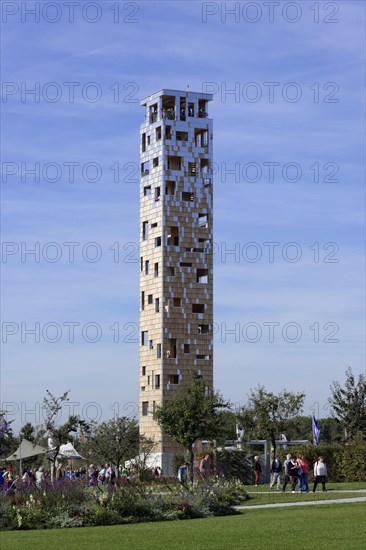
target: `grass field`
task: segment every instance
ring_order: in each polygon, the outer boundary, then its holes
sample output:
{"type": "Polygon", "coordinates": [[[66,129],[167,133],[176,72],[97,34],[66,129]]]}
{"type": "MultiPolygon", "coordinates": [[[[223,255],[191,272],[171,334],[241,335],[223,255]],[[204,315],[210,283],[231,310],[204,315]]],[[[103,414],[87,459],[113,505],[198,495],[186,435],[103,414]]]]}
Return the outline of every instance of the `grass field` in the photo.
{"type": "Polygon", "coordinates": [[[272,547],[281,550],[364,550],[366,541],[365,504],[351,503],[352,504],[320,505],[313,507],[246,510],[239,516],[220,517],[206,519],[152,523],[143,523],[133,525],[56,530],[3,532],[0,536],[1,550],[56,550],[60,549],[75,550],[161,550],[237,550],[264,550],[272,547]]]}

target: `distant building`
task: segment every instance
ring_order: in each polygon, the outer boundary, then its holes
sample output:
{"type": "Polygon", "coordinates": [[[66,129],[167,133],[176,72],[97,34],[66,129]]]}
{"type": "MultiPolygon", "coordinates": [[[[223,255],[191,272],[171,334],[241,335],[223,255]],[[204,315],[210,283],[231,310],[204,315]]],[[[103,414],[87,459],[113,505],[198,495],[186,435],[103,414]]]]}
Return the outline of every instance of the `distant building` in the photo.
{"type": "Polygon", "coordinates": [[[170,472],[171,457],[179,447],[163,434],[153,417],[154,407],[162,404],[182,385],[187,384],[189,371],[194,368],[205,380],[208,387],[213,388],[213,253],[212,120],[208,118],[208,104],[213,95],[173,90],[162,90],[142,100],[141,104],[145,109],[145,120],[140,129],[141,176],[140,193],[140,376],[140,431],[156,441],[156,461],[166,473],[170,472]]]}

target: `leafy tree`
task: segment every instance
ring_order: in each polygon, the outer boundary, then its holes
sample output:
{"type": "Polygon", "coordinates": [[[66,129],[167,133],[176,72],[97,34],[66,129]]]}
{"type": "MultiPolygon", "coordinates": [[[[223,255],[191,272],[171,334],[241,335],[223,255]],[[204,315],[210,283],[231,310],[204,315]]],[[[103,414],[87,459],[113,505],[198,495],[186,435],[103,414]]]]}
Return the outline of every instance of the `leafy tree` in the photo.
{"type": "Polygon", "coordinates": [[[14,420],[8,421],[6,419],[5,412],[0,411],[0,458],[5,458],[16,446],[16,441],[14,437],[11,425],[14,420]]]}
{"type": "Polygon", "coordinates": [[[298,393],[288,392],[285,388],[277,395],[271,392],[267,392],[262,384],[257,386],[259,387],[250,390],[248,402],[238,414],[238,418],[245,431],[247,438],[260,439],[270,439],[274,455],[276,451],[276,441],[282,432],[286,431],[289,421],[302,410],[305,394],[302,392],[298,393]]]}
{"type": "Polygon", "coordinates": [[[21,440],[25,439],[29,441],[34,442],[35,438],[35,427],[29,422],[27,422],[21,429],[19,433],[19,439],[21,440]]]}
{"type": "Polygon", "coordinates": [[[48,389],[43,400],[43,404],[45,419],[45,424],[49,437],[48,443],[49,445],[49,457],[51,461],[51,482],[54,478],[55,466],[61,445],[73,440],[72,439],[71,433],[75,432],[82,427],[86,430],[89,428],[85,421],[74,415],[69,416],[68,420],[63,425],[58,425],[58,418],[65,402],[69,400],[68,396],[69,391],[65,392],[61,397],[55,397],[48,389]]]}
{"type": "Polygon", "coordinates": [[[293,440],[306,439],[310,441],[314,440],[313,439],[312,430],[312,420],[311,416],[307,416],[297,415],[292,418],[291,417],[287,423],[286,430],[286,436],[288,440],[293,440]]]}
{"type": "Polygon", "coordinates": [[[364,434],[366,430],[366,380],[364,375],[360,374],[357,383],[350,366],[345,372],[346,376],[346,380],[343,387],[338,381],[333,381],[330,387],[332,394],[328,400],[331,406],[333,412],[336,418],[340,423],[344,431],[344,438],[348,440],[354,440],[359,432],[364,434]]]}
{"type": "Polygon", "coordinates": [[[237,438],[236,425],[237,427],[237,416],[234,411],[228,410],[222,410],[217,412],[218,417],[220,426],[220,432],[217,433],[216,440],[218,444],[224,444],[226,440],[236,440],[237,438]]]}
{"type": "Polygon", "coordinates": [[[121,417],[104,422],[99,425],[95,424],[91,426],[91,430],[85,441],[81,446],[82,454],[86,455],[98,464],[102,464],[108,462],[117,466],[127,460],[136,457],[139,453],[140,439],[138,425],[136,421],[125,417],[121,417]]]}
{"type": "Polygon", "coordinates": [[[200,378],[195,371],[190,371],[190,382],[187,387],[183,387],[168,401],[161,407],[157,407],[154,416],[164,433],[186,448],[188,454],[190,459],[190,476],[193,481],[193,473],[194,453],[192,447],[197,440],[202,439],[207,439],[212,440],[218,438],[223,429],[224,423],[223,417],[218,412],[229,407],[229,403],[225,402],[219,393],[212,391],[208,391],[204,379],[200,378]]]}

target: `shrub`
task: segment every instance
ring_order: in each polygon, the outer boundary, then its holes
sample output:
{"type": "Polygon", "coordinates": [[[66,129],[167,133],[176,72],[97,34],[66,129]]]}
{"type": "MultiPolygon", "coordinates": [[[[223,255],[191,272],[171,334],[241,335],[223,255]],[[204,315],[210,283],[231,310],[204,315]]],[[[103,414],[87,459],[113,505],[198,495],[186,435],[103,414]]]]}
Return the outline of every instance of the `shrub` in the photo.
{"type": "Polygon", "coordinates": [[[247,481],[248,474],[251,470],[250,465],[246,457],[246,452],[240,449],[234,450],[227,450],[223,449],[216,452],[216,469],[219,475],[224,475],[226,479],[238,479],[244,483],[247,481]]]}

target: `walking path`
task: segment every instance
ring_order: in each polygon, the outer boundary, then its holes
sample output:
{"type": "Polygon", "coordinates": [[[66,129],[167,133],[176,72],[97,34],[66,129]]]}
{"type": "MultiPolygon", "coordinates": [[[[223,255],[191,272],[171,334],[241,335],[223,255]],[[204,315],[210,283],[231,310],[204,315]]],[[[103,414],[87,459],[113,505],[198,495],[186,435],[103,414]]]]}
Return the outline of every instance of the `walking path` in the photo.
{"type": "Polygon", "coordinates": [[[234,506],[238,510],[254,509],[273,508],[283,507],[298,506],[315,505],[328,504],[337,504],[359,502],[366,502],[366,497],[350,497],[352,498],[337,499],[333,499],[325,500],[327,499],[308,501],[299,502],[279,503],[270,504],[247,506],[234,506]]]}
{"type": "MultiPolygon", "coordinates": [[[[362,493],[366,492],[366,488],[364,489],[327,489],[327,493],[362,493]]],[[[255,495],[264,494],[281,494],[282,490],[263,491],[253,490],[251,491],[247,491],[248,494],[257,494],[255,495]]],[[[287,494],[291,494],[291,491],[288,491],[287,494]]],[[[296,494],[302,494],[297,492],[296,492],[296,494]]],[[[311,492],[310,490],[309,493],[311,492]]]]}

